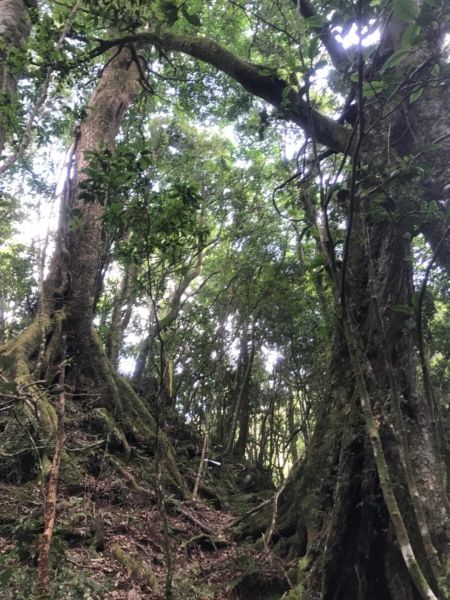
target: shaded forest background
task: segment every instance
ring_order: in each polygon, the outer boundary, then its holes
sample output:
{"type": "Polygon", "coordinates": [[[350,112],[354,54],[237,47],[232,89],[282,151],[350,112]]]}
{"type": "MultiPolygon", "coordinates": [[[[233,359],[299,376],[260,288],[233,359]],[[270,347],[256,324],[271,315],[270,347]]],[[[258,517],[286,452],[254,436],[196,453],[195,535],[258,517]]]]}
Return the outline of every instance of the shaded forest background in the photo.
{"type": "Polygon", "coordinates": [[[112,0],[96,2],[0,0],[0,460],[0,493],[5,510],[0,519],[0,586],[8,598],[289,598],[351,600],[448,598],[448,444],[450,328],[449,295],[450,249],[449,6],[440,0],[224,2],[112,0]]]}

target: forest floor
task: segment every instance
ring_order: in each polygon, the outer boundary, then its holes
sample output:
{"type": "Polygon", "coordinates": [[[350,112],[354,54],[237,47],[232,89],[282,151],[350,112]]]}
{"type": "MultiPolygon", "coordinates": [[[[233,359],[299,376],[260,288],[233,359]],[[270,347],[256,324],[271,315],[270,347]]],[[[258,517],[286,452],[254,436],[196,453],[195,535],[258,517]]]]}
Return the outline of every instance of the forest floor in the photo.
{"type": "MultiPolygon", "coordinates": [[[[154,492],[145,493],[146,488],[136,484],[138,473],[127,467],[131,478],[127,479],[110,466],[104,469],[101,477],[86,475],[82,484],[75,490],[64,484],[59,485],[57,520],[53,541],[51,598],[59,600],[73,599],[96,600],[157,600],[167,598],[165,593],[168,559],[171,563],[173,600],[226,600],[239,599],[266,600],[280,598],[287,587],[285,565],[260,543],[258,550],[254,544],[236,543],[227,527],[238,515],[228,507],[219,510],[203,499],[195,503],[177,500],[168,495],[166,503],[166,530],[154,492]]],[[[0,589],[5,600],[29,600],[36,597],[35,581],[37,552],[41,532],[44,494],[41,486],[32,482],[22,485],[0,484],[0,589]]],[[[255,502],[261,499],[254,495],[255,502]]]]}

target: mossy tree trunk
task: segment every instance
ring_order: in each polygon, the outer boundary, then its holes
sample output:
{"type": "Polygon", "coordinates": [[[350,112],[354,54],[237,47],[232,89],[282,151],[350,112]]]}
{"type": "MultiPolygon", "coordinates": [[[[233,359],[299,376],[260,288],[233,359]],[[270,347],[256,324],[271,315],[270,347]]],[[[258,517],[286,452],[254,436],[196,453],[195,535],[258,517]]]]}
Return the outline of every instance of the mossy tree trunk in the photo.
{"type": "MultiPolygon", "coordinates": [[[[318,228],[318,245],[330,270],[334,295],[335,327],[333,355],[329,368],[329,389],[318,415],[316,427],[302,464],[296,468],[279,502],[277,547],[293,556],[301,557],[301,583],[292,596],[310,600],[374,600],[378,599],[407,600],[449,597],[448,569],[449,511],[445,474],[446,455],[438,404],[424,372],[423,356],[417,336],[417,326],[422,317],[417,312],[417,293],[413,282],[412,239],[417,230],[417,217],[431,199],[442,199],[449,176],[448,93],[427,85],[429,70],[417,70],[417,62],[431,69],[438,56],[424,44],[402,64],[402,77],[413,69],[424,91],[421,102],[405,102],[400,109],[389,106],[389,99],[380,98],[378,105],[367,110],[361,97],[357,133],[361,140],[360,153],[354,160],[345,213],[347,228],[342,254],[336,255],[322,206],[316,210],[305,195],[305,209],[318,228]],[[364,147],[364,134],[370,128],[376,135],[371,148],[364,147]],[[420,164],[410,163],[410,156],[420,156],[420,164]],[[432,146],[438,139],[439,149],[432,146]]],[[[434,258],[450,273],[448,254],[448,224],[437,206],[429,221],[425,217],[422,228],[434,251],[434,258]]],[[[393,16],[387,37],[381,44],[396,43],[402,29],[393,16]]]]}
{"type": "MultiPolygon", "coordinates": [[[[122,49],[111,56],[87,107],[86,116],[76,133],[72,150],[73,161],[63,191],[56,245],[36,317],[28,328],[1,348],[1,353],[13,361],[16,382],[25,384],[33,395],[34,406],[28,417],[35,419],[42,434],[48,439],[53,439],[56,429],[56,416],[52,405],[45,393],[34,381],[46,381],[47,389],[51,388],[57,373],[63,335],[67,343],[67,356],[70,360],[66,380],[75,400],[77,395],[94,394],[98,396],[97,404],[125,434],[123,438],[125,450],[129,450],[126,439],[151,446],[155,443],[156,425],[145,405],[128,384],[117,375],[106,355],[93,325],[95,302],[97,296],[101,269],[106,253],[103,237],[103,221],[104,199],[97,197],[85,200],[80,196],[81,184],[88,178],[85,170],[89,165],[90,153],[105,150],[113,151],[116,138],[128,109],[141,90],[139,70],[128,47],[122,49]],[[80,223],[73,228],[74,215],[80,223]]],[[[172,480],[184,492],[184,487],[168,442],[163,433],[159,432],[158,439],[172,480]]]]}
{"type": "Polygon", "coordinates": [[[358,234],[365,235],[361,218],[361,231],[355,234],[355,245],[360,245],[349,266],[357,276],[348,281],[348,310],[352,312],[352,330],[345,332],[343,325],[338,325],[329,372],[329,393],[324,399],[315,430],[304,461],[293,474],[279,504],[278,547],[287,549],[291,556],[303,557],[301,578],[304,597],[342,600],[411,599],[423,597],[446,598],[444,576],[446,561],[448,516],[441,458],[435,435],[437,424],[430,410],[424,389],[418,382],[414,335],[404,314],[394,312],[393,305],[404,306],[411,301],[412,286],[409,243],[392,224],[384,223],[371,227],[370,244],[366,247],[358,234]],[[408,543],[426,582],[420,593],[412,575],[414,569],[406,564],[408,543]],[[363,263],[376,263],[373,274],[362,268],[363,263]],[[399,531],[395,519],[403,521],[405,531],[399,531]],[[381,327],[376,313],[381,313],[384,323],[381,327]],[[370,403],[371,414],[367,417],[366,403],[370,403]]]}
{"type": "Polygon", "coordinates": [[[319,598],[340,600],[390,598],[394,599],[445,598],[446,530],[448,516],[441,458],[435,435],[437,424],[430,409],[423,387],[418,383],[414,333],[407,313],[396,312],[394,307],[410,305],[413,288],[410,261],[410,243],[394,225],[385,221],[374,223],[361,206],[355,225],[347,286],[347,310],[351,315],[351,324],[337,323],[333,357],[329,369],[329,392],[324,400],[305,460],[294,473],[279,503],[278,547],[285,546],[292,556],[303,556],[301,580],[305,598],[319,598]],[[406,564],[413,553],[415,564],[406,564]],[[416,577],[418,567],[422,575],[416,577]]]}

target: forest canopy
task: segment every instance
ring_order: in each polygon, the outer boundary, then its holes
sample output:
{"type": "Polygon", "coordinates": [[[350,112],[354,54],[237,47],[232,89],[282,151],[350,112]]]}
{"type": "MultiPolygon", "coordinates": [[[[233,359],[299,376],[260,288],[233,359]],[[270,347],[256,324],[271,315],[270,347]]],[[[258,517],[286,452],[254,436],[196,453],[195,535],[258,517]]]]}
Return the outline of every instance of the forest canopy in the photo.
{"type": "Polygon", "coordinates": [[[448,420],[450,409],[450,210],[450,5],[444,0],[216,0],[210,3],[183,0],[0,0],[0,496],[8,509],[0,520],[0,584],[9,598],[268,598],[340,600],[425,600],[449,598],[448,420]],[[218,577],[209,579],[194,569],[206,548],[216,556],[218,577]],[[130,517],[137,509],[147,529],[137,530],[130,517]],[[178,524],[179,517],[200,529],[192,536],[178,524]],[[101,572],[92,567],[97,557],[111,565],[101,572]]]}

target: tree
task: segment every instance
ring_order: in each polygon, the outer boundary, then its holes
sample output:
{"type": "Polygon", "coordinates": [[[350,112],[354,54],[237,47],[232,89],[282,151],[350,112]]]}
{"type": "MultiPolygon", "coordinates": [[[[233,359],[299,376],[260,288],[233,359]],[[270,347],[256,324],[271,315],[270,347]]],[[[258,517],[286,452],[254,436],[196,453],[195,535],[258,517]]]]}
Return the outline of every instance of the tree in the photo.
{"type": "Polygon", "coordinates": [[[20,0],[3,0],[0,4],[0,59],[2,63],[1,82],[0,92],[3,106],[0,124],[0,155],[3,151],[6,137],[11,134],[10,124],[16,122],[18,104],[16,96],[17,86],[17,77],[23,67],[24,51],[31,28],[30,9],[36,2],[20,0]]]}
{"type": "MultiPolygon", "coordinates": [[[[82,193],[82,185],[89,177],[89,158],[95,151],[110,152],[114,148],[115,140],[127,110],[140,91],[139,57],[135,58],[128,48],[111,55],[86,109],[85,118],[75,133],[68,172],[61,205],[56,248],[35,319],[20,335],[6,344],[1,354],[10,359],[15,380],[33,390],[36,413],[40,427],[46,437],[51,439],[56,430],[56,417],[53,407],[45,396],[41,396],[33,381],[36,376],[52,385],[58,363],[66,358],[61,356],[62,339],[66,339],[67,347],[74,373],[78,370],[78,375],[68,382],[74,393],[84,393],[80,381],[84,377],[101,390],[100,404],[108,413],[122,413],[125,428],[137,438],[147,443],[155,437],[155,424],[151,415],[129,386],[114,373],[93,329],[94,306],[102,265],[105,259],[102,235],[103,198],[99,195],[86,201],[82,193]],[[124,402],[129,403],[125,410],[124,402]]],[[[160,441],[165,453],[174,482],[183,490],[183,482],[175,465],[165,437],[161,434],[160,441]]]]}
{"type": "MultiPolygon", "coordinates": [[[[182,51],[211,64],[240,82],[248,91],[273,104],[283,116],[299,124],[312,139],[315,172],[322,179],[317,143],[352,157],[347,190],[347,222],[341,265],[337,265],[336,243],[331,234],[327,209],[331,199],[323,186],[308,185],[303,204],[312,225],[317,226],[317,240],[331,275],[337,320],[335,359],[340,359],[331,369],[352,374],[344,384],[333,380],[331,411],[334,422],[345,405],[351,416],[341,434],[326,414],[329,448],[320,443],[310,451],[316,469],[323,467],[321,481],[334,490],[334,501],[330,503],[322,486],[318,495],[326,505],[318,511],[316,502],[307,524],[309,564],[305,587],[309,598],[320,590],[324,598],[335,589],[334,597],[349,597],[361,586],[368,595],[382,593],[427,598],[446,594],[444,579],[445,552],[441,537],[448,514],[439,437],[431,391],[425,379],[423,388],[417,385],[413,330],[408,330],[407,315],[415,312],[411,263],[411,232],[419,226],[428,237],[436,258],[448,269],[447,250],[448,240],[445,216],[436,204],[424,221],[410,205],[411,188],[406,181],[412,177],[419,189],[414,200],[430,207],[423,172],[433,164],[433,191],[436,198],[444,198],[448,167],[438,160],[446,155],[446,97],[433,86],[433,77],[447,69],[441,58],[444,32],[447,16],[444,7],[425,3],[419,12],[412,3],[407,8],[394,4],[394,14],[384,21],[382,39],[367,68],[360,43],[355,57],[354,86],[350,86],[348,98],[355,97],[357,115],[353,133],[317,113],[308,100],[309,77],[306,73],[306,101],[293,84],[282,80],[278,75],[239,58],[212,40],[149,31],[121,41],[146,40],[166,49],[182,51]],[[394,560],[401,587],[383,572],[371,572],[367,565],[373,560],[370,553],[342,554],[345,537],[355,525],[355,510],[361,549],[369,543],[368,537],[374,529],[385,546],[385,568],[391,569],[394,560]],[[368,516],[351,503],[364,490],[371,490],[377,509],[368,516]],[[336,553],[358,573],[354,579],[339,563],[336,553]],[[386,205],[395,198],[393,206],[374,211],[374,201],[386,205]],[[392,481],[401,480],[406,493],[401,495],[392,481]],[[420,446],[427,457],[426,462],[413,451],[420,446]],[[400,549],[404,562],[394,558],[396,544],[400,549]],[[389,521],[391,529],[383,536],[380,531],[389,521]],[[388,147],[391,164],[385,162],[384,151],[388,147]],[[316,549],[325,543],[325,557],[316,549]],[[420,544],[412,541],[419,530],[420,544]],[[426,115],[435,117],[431,128],[426,115]],[[323,464],[316,464],[322,450],[323,464]],[[353,429],[350,443],[345,436],[353,429]]],[[[336,57],[327,24],[315,31],[341,69],[341,56],[336,57]]],[[[352,19],[361,38],[367,17],[361,3],[352,19]]],[[[368,498],[364,496],[362,507],[367,510],[368,498]]],[[[317,435],[327,438],[318,426],[317,435]]],[[[304,14],[312,7],[303,4],[304,14]]]]}
{"type": "MultiPolygon", "coordinates": [[[[262,2],[262,15],[243,5],[203,7],[204,28],[199,36],[194,31],[203,24],[188,11],[199,7],[164,3],[146,13],[137,2],[135,20],[125,18],[116,37],[107,33],[119,29],[117,7],[91,12],[101,35],[75,35],[84,45],[77,60],[91,60],[111,52],[75,140],[74,161],[65,189],[57,246],[38,315],[29,328],[1,349],[3,355],[13,357],[16,377],[29,381],[33,369],[51,384],[59,358],[61,334],[67,336],[74,390],[94,385],[105,391],[104,402],[112,412],[117,405],[125,429],[141,440],[152,433],[152,420],[132,391],[112,370],[92,329],[94,306],[105,251],[102,241],[102,196],[82,191],[82,184],[97,175],[88,163],[93,152],[112,152],[125,112],[138,95],[140,82],[149,86],[142,69],[154,47],[163,59],[169,51],[190,56],[225,74],[252,95],[275,108],[275,117],[299,126],[306,137],[299,158],[300,169],[282,188],[295,181],[300,195],[289,209],[302,219],[328,277],[332,301],[333,341],[327,376],[329,386],[317,410],[316,426],[304,460],[297,466],[280,498],[277,527],[279,537],[292,536],[292,546],[303,559],[300,585],[304,598],[448,598],[445,570],[448,563],[446,523],[449,515],[445,476],[446,450],[439,401],[433,389],[423,345],[423,294],[416,292],[412,264],[414,238],[421,233],[431,248],[431,260],[450,273],[450,240],[447,214],[450,138],[448,130],[448,62],[444,41],[450,25],[449,6],[437,0],[325,4],[301,0],[277,10],[262,2]],[[251,24],[264,25],[253,50],[245,36],[242,12],[251,24]],[[318,73],[326,65],[330,94],[319,95],[318,73]],[[347,53],[336,35],[354,32],[356,43],[347,53]],[[219,25],[220,12],[234,23],[234,30],[219,25]],[[380,35],[374,47],[366,46],[370,32],[380,35]],[[340,118],[331,116],[343,100],[340,118]],[[75,229],[68,216],[79,218],[80,225],[75,229]],[[243,58],[245,49],[255,61],[243,58]]],[[[49,406],[37,399],[42,425],[50,430],[53,417],[49,406]]],[[[182,485],[168,447],[166,453],[173,477],[182,485]]]]}

